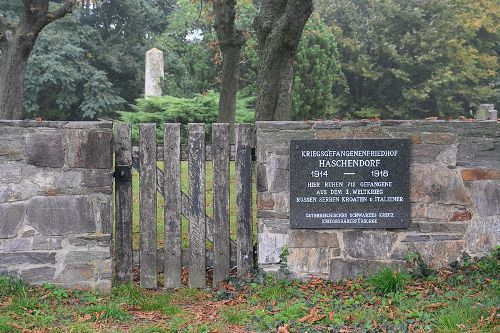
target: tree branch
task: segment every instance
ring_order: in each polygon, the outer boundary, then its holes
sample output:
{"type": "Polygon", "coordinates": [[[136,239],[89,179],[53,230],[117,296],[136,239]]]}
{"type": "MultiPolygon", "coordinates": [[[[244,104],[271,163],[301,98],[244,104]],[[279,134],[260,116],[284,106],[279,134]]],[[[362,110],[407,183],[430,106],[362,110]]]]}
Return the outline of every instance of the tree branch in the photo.
{"type": "MultiPolygon", "coordinates": [[[[33,31],[35,35],[38,35],[45,26],[54,21],[63,17],[72,12],[75,6],[78,2],[78,0],[66,0],[57,10],[50,12],[42,13],[42,15],[38,17],[35,24],[34,23],[33,31]]],[[[29,0],[24,0],[25,4],[32,2],[29,0]]]]}
{"type": "Polygon", "coordinates": [[[48,15],[50,21],[53,21],[63,17],[73,12],[75,6],[78,4],[78,0],[67,0],[60,8],[53,12],[49,12],[48,15]]]}

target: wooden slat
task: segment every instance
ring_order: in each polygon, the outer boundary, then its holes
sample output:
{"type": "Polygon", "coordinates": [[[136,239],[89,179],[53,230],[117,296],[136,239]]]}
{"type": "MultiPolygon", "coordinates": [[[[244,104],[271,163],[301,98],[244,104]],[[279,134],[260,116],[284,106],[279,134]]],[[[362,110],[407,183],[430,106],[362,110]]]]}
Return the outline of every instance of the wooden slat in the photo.
{"type": "MultiPolygon", "coordinates": [[[[128,182],[115,182],[115,203],[116,207],[115,212],[115,259],[114,257],[116,280],[121,283],[132,282],[133,255],[132,248],[132,181],[128,182]]],[[[131,167],[132,163],[131,136],[131,124],[116,124],[115,147],[115,166],[120,166],[131,167]]]]}
{"type": "Polygon", "coordinates": [[[192,214],[189,225],[189,241],[190,255],[189,278],[189,286],[195,288],[204,288],[206,285],[206,267],[205,254],[206,250],[205,243],[206,234],[205,215],[206,194],[205,193],[205,155],[204,124],[188,124],[189,137],[188,152],[189,162],[188,171],[189,183],[189,193],[191,212],[192,214]]]}
{"type": "Polygon", "coordinates": [[[213,223],[214,228],[213,239],[214,253],[213,284],[216,286],[225,279],[229,277],[230,265],[230,245],[229,218],[230,214],[229,203],[229,145],[230,140],[229,133],[229,124],[212,124],[212,131],[213,175],[213,204],[214,212],[213,223]]]}
{"type": "MultiPolygon", "coordinates": [[[[190,220],[192,215],[190,209],[190,200],[187,194],[181,191],[181,214],[189,220],[190,220]]],[[[206,226],[206,238],[209,242],[213,242],[213,220],[209,216],[205,214],[206,226]]],[[[164,196],[164,180],[163,171],[159,168],[157,168],[157,192],[164,196]]]]}
{"type": "Polygon", "coordinates": [[[252,132],[252,127],[248,124],[238,124],[236,127],[236,160],[235,162],[237,186],[237,272],[239,277],[246,278],[250,272],[253,265],[253,251],[252,228],[252,132]]]}
{"type": "Polygon", "coordinates": [[[165,251],[164,272],[166,288],[177,288],[182,286],[181,275],[182,266],[181,259],[181,201],[180,136],[180,124],[164,124],[164,156],[163,189],[164,199],[165,251]]]}
{"type": "Polygon", "coordinates": [[[140,285],[144,288],[156,288],[157,284],[156,267],[157,245],[156,209],[156,124],[140,124],[140,222],[140,285]]]}

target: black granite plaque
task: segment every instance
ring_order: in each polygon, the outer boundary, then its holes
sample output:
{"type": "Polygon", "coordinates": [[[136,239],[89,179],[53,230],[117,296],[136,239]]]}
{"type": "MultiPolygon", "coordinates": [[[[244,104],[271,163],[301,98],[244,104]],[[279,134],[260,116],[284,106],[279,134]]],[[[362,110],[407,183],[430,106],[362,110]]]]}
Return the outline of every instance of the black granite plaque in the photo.
{"type": "Polygon", "coordinates": [[[406,139],[345,139],[341,140],[290,140],[290,228],[312,228],[316,229],[341,228],[408,228],[410,220],[409,182],[409,151],[410,141],[406,139]]]}

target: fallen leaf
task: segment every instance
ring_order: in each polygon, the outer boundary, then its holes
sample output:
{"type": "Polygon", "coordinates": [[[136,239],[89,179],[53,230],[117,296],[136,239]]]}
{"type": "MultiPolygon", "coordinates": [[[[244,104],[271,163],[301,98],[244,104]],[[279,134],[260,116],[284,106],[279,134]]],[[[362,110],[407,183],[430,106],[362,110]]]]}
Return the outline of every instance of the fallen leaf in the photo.
{"type": "Polygon", "coordinates": [[[440,302],[436,302],[438,303],[433,303],[428,305],[426,308],[431,311],[444,307],[448,306],[447,305],[446,303],[440,302]]]}

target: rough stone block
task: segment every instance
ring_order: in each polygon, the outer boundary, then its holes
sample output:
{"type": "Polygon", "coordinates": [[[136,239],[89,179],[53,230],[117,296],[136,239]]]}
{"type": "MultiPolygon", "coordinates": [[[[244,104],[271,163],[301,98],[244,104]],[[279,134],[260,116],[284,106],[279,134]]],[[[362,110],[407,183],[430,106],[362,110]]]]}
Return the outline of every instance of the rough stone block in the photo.
{"type": "Polygon", "coordinates": [[[112,276],[112,261],[111,259],[107,259],[105,260],[99,261],[95,263],[94,268],[94,275],[97,280],[111,280],[112,276]]]}
{"type": "Polygon", "coordinates": [[[306,272],[308,275],[315,274],[328,274],[330,271],[330,260],[339,256],[341,252],[339,248],[321,248],[317,247],[315,248],[289,248],[288,265],[289,270],[295,273],[302,273],[306,272]]]}
{"type": "Polygon", "coordinates": [[[41,267],[33,268],[22,270],[19,274],[22,279],[26,282],[32,284],[41,284],[45,283],[52,282],[55,274],[56,268],[49,266],[43,266],[41,267]]]}
{"type": "Polygon", "coordinates": [[[110,234],[112,226],[112,216],[111,218],[112,210],[111,196],[99,195],[95,195],[93,198],[93,205],[94,215],[96,226],[96,232],[103,234],[110,234]]]}
{"type": "Polygon", "coordinates": [[[257,196],[257,209],[260,210],[273,210],[275,206],[274,194],[270,192],[259,192],[257,196]]]}
{"type": "Polygon", "coordinates": [[[500,180],[500,170],[480,169],[465,169],[460,172],[464,181],[485,180],[500,180]]]}
{"type": "Polygon", "coordinates": [[[17,184],[17,183],[21,182],[23,176],[22,173],[22,165],[21,165],[17,163],[7,163],[3,164],[0,164],[0,182],[2,182],[6,184],[13,183],[17,184]]]}
{"type": "Polygon", "coordinates": [[[74,263],[83,263],[98,262],[103,261],[111,257],[110,251],[95,251],[90,250],[86,251],[73,251],[69,252],[66,256],[65,262],[73,264],[74,263]]]}
{"type": "Polygon", "coordinates": [[[112,186],[112,180],[113,182],[112,174],[111,170],[101,169],[95,169],[93,170],[85,170],[83,173],[82,182],[82,186],[89,187],[99,187],[112,186]]]}
{"type": "Polygon", "coordinates": [[[90,235],[85,235],[73,237],[69,239],[70,244],[74,246],[85,247],[91,247],[89,248],[98,247],[109,247],[111,242],[111,237],[110,235],[88,234],[90,235]]]}
{"type": "Polygon", "coordinates": [[[440,152],[436,158],[436,161],[450,168],[455,168],[456,166],[456,160],[458,148],[458,144],[455,144],[450,146],[446,146],[446,148],[440,152]]]}
{"type": "Polygon", "coordinates": [[[410,169],[411,171],[410,198],[411,202],[426,202],[467,206],[471,203],[470,198],[463,183],[462,179],[456,171],[430,164],[413,164],[410,169]]]}
{"type": "Polygon", "coordinates": [[[421,144],[412,144],[410,148],[410,163],[434,163],[438,158],[442,154],[447,150],[448,146],[443,145],[421,144]]]}
{"type": "Polygon", "coordinates": [[[26,137],[26,147],[27,163],[37,166],[46,167],[62,167],[64,164],[64,154],[63,139],[61,132],[54,130],[44,130],[42,131],[29,133],[26,137]]]}
{"type": "Polygon", "coordinates": [[[110,292],[112,287],[112,281],[110,280],[100,280],[95,283],[95,285],[94,289],[102,293],[104,293],[106,294],[110,292]]]}
{"type": "Polygon", "coordinates": [[[33,238],[33,250],[58,250],[62,248],[62,239],[58,237],[50,237],[38,236],[33,238]]]}
{"type": "Polygon", "coordinates": [[[267,175],[267,182],[270,192],[280,192],[289,190],[289,156],[284,156],[274,155],[268,160],[266,173],[267,175]]]}
{"type": "Polygon", "coordinates": [[[383,231],[348,231],[344,232],[343,237],[344,248],[346,253],[353,258],[368,259],[389,259],[398,238],[398,233],[394,232],[383,231]]]}
{"type": "Polygon", "coordinates": [[[1,246],[2,251],[7,252],[25,251],[29,251],[33,249],[33,240],[29,238],[13,238],[15,239],[10,239],[3,242],[1,246]]]}
{"type": "Polygon", "coordinates": [[[16,161],[23,160],[26,154],[25,147],[25,140],[24,135],[10,135],[1,133],[0,136],[0,160],[5,161],[5,160],[10,161],[16,161]]]}
{"type": "Polygon", "coordinates": [[[388,266],[392,267],[396,269],[405,270],[405,262],[401,260],[380,261],[368,260],[362,260],[342,259],[338,259],[332,259],[330,262],[330,280],[337,282],[346,279],[352,279],[358,276],[363,275],[371,275],[375,273],[381,269],[388,266]]]}
{"type": "Polygon", "coordinates": [[[0,266],[8,267],[16,265],[35,264],[39,265],[40,264],[54,265],[56,262],[55,252],[0,252],[0,266]]]}
{"type": "Polygon", "coordinates": [[[451,205],[440,204],[426,203],[422,203],[418,202],[413,204],[411,210],[411,219],[414,221],[443,222],[452,221],[450,222],[462,221],[466,221],[471,219],[473,214],[465,206],[451,205]]]}
{"type": "Polygon", "coordinates": [[[262,210],[264,211],[259,211],[257,212],[257,216],[258,218],[269,219],[288,219],[289,217],[289,213],[287,212],[280,212],[266,211],[262,210]]]}
{"type": "Polygon", "coordinates": [[[259,233],[274,233],[287,234],[289,229],[289,223],[288,219],[275,219],[273,218],[269,219],[263,218],[259,218],[258,223],[258,229],[259,233]]]}
{"type": "Polygon", "coordinates": [[[417,222],[413,222],[410,226],[409,231],[414,231],[426,233],[445,232],[460,233],[464,233],[467,227],[467,222],[451,223],[452,222],[439,223],[417,222]]]}
{"type": "Polygon", "coordinates": [[[476,209],[480,216],[486,217],[484,216],[500,215],[500,181],[498,180],[493,181],[486,180],[482,181],[475,181],[470,184],[473,199],[475,203],[476,209]]]}
{"type": "MultiPolygon", "coordinates": [[[[78,283],[88,281],[94,281],[94,269],[93,265],[89,264],[68,264],[60,274],[56,277],[55,282],[60,283],[66,284],[70,287],[75,287],[79,286],[78,283]]],[[[92,289],[93,285],[86,286],[88,285],[82,286],[86,289],[92,289]]]]}
{"type": "Polygon", "coordinates": [[[98,130],[67,130],[65,135],[66,147],[66,162],[69,167],[75,168],[98,169],[107,169],[112,167],[112,134],[110,131],[98,130]]]}
{"type": "Polygon", "coordinates": [[[336,232],[327,231],[305,230],[289,230],[289,243],[288,245],[291,249],[292,247],[305,248],[313,248],[317,247],[326,248],[338,248],[339,244],[336,232]]]}
{"type": "Polygon", "coordinates": [[[441,241],[419,242],[412,242],[402,243],[402,247],[395,251],[393,258],[402,260],[408,252],[418,252],[426,264],[435,269],[446,267],[451,263],[459,259],[465,248],[465,240],[452,240],[450,241],[441,241]]]}
{"type": "Polygon", "coordinates": [[[78,234],[92,232],[96,232],[96,226],[93,214],[92,204],[87,197],[77,196],[62,196],[58,197],[35,197],[29,201],[27,213],[29,225],[33,227],[41,234],[47,236],[53,236],[71,234],[78,234]]]}
{"type": "Polygon", "coordinates": [[[465,233],[466,247],[467,253],[474,255],[488,255],[492,249],[500,244],[500,216],[493,216],[484,218],[482,217],[473,219],[469,224],[465,233]]]}
{"type": "Polygon", "coordinates": [[[348,137],[351,138],[361,139],[376,138],[392,138],[390,134],[382,127],[378,124],[374,124],[376,125],[371,125],[364,127],[352,128],[348,137]]]}
{"type": "Polygon", "coordinates": [[[26,205],[23,203],[13,203],[11,204],[0,204],[0,239],[5,238],[14,238],[17,234],[20,226],[23,220],[26,210],[26,205]]]}
{"type": "Polygon", "coordinates": [[[460,142],[457,155],[457,165],[470,168],[500,169],[500,139],[488,138],[466,137],[460,142]]]}
{"type": "Polygon", "coordinates": [[[429,133],[423,133],[423,142],[429,144],[447,145],[455,143],[458,139],[457,134],[453,133],[446,133],[433,132],[429,133]]]}
{"type": "Polygon", "coordinates": [[[321,139],[343,139],[348,137],[349,136],[349,132],[344,130],[319,130],[317,131],[316,132],[316,138],[321,139]]]}
{"type": "Polygon", "coordinates": [[[9,202],[19,201],[23,201],[28,199],[36,194],[39,189],[32,183],[26,180],[18,184],[14,184],[0,185],[0,203],[9,202]]]}
{"type": "Polygon", "coordinates": [[[288,242],[288,234],[283,234],[259,233],[258,238],[258,264],[274,264],[280,262],[280,256],[281,250],[288,242]]]}
{"type": "Polygon", "coordinates": [[[78,187],[83,184],[82,183],[82,173],[77,171],[66,171],[57,175],[54,180],[54,186],[61,189],[74,188],[78,187]]]}
{"type": "Polygon", "coordinates": [[[264,163],[258,163],[256,167],[257,190],[259,192],[264,192],[268,190],[267,178],[266,171],[266,164],[264,163]]]}

